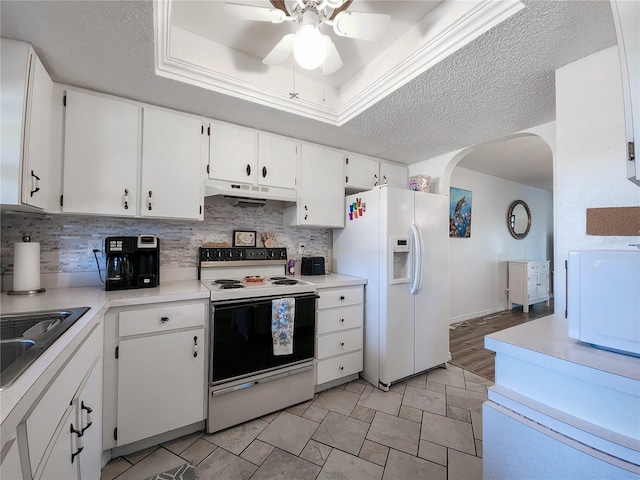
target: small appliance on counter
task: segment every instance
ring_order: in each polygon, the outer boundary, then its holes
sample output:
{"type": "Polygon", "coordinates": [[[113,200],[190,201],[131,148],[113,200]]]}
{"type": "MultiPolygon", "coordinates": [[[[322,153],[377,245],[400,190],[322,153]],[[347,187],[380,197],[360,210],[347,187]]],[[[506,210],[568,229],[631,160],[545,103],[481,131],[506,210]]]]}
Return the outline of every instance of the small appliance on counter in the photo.
{"type": "Polygon", "coordinates": [[[136,237],[109,237],[105,239],[106,270],[107,268],[105,287],[106,291],[116,290],[157,287],[160,283],[159,266],[159,239],[154,235],[140,235],[136,237]]]}
{"type": "Polygon", "coordinates": [[[301,262],[301,275],[325,275],[325,264],[324,257],[302,257],[301,262]]]}
{"type": "Polygon", "coordinates": [[[573,338],[603,349],[636,356],[640,356],[640,250],[584,250],[568,252],[567,264],[567,317],[569,325],[569,336],[573,338]]]}

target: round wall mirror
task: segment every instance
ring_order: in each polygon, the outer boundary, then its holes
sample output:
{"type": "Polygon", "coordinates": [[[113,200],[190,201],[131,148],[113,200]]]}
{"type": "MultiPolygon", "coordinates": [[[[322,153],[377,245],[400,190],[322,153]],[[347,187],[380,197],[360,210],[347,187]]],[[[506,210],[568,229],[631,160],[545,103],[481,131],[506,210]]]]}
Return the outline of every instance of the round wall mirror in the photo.
{"type": "Polygon", "coordinates": [[[506,220],[509,232],[515,239],[522,239],[526,237],[530,230],[531,224],[531,213],[527,204],[521,200],[516,200],[509,207],[506,220]]]}

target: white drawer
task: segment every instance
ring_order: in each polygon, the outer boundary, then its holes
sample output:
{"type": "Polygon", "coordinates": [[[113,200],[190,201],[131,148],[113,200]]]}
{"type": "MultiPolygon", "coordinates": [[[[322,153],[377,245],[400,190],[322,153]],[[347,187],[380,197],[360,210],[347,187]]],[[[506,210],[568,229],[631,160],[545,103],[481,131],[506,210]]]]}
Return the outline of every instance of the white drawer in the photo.
{"type": "Polygon", "coordinates": [[[204,326],[206,316],[205,303],[201,302],[195,303],[187,303],[173,302],[159,306],[156,304],[152,306],[125,310],[120,313],[118,323],[119,331],[118,336],[123,337],[133,335],[169,331],[183,328],[200,327],[204,326]]]}
{"type": "Polygon", "coordinates": [[[317,350],[317,359],[321,359],[362,349],[363,343],[363,332],[361,328],[357,328],[357,329],[334,333],[318,337],[317,350]]]}
{"type": "Polygon", "coordinates": [[[351,353],[340,356],[318,361],[316,373],[317,373],[316,385],[317,385],[362,371],[363,367],[363,353],[361,350],[356,352],[351,353]]]}
{"type": "Polygon", "coordinates": [[[324,310],[319,310],[317,320],[317,334],[322,334],[345,330],[362,326],[363,322],[363,305],[356,305],[343,308],[324,310]]]}
{"type": "Polygon", "coordinates": [[[549,268],[549,264],[545,263],[540,263],[538,267],[540,272],[548,272],[549,268]]]}
{"type": "Polygon", "coordinates": [[[320,297],[318,301],[318,309],[324,309],[359,304],[363,303],[363,286],[354,286],[352,287],[346,287],[323,289],[319,290],[320,297]]]}

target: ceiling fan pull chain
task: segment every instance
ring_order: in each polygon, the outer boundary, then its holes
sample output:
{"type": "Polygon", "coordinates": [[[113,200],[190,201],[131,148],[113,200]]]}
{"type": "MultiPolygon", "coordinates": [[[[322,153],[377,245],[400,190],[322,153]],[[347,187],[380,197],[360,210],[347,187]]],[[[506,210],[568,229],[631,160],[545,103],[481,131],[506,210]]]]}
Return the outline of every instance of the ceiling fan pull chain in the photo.
{"type": "Polygon", "coordinates": [[[293,87],[292,92],[289,93],[290,97],[290,99],[297,99],[298,97],[298,92],[296,92],[295,77],[296,70],[295,67],[295,61],[293,64],[293,87]]]}

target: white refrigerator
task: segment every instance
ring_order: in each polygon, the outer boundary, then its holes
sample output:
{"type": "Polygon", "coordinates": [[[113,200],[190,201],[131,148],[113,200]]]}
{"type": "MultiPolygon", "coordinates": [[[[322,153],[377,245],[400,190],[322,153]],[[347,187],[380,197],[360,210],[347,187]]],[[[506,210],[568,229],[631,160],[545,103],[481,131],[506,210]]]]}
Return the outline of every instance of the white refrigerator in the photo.
{"type": "Polygon", "coordinates": [[[346,215],[345,228],[333,231],[333,270],[337,273],[367,278],[368,282],[365,287],[364,354],[364,378],[379,389],[388,390],[390,385],[404,378],[447,363],[451,358],[449,347],[448,205],[448,196],[383,186],[346,197],[346,215]]]}

